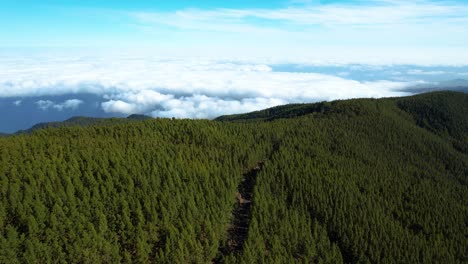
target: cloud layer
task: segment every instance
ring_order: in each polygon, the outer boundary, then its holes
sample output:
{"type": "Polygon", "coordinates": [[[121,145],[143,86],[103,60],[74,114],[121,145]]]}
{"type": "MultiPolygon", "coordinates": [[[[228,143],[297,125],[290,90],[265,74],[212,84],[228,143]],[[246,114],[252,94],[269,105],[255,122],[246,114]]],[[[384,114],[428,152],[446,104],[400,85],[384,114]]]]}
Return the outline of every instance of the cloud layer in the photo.
{"type": "MultiPolygon", "coordinates": [[[[10,60],[0,65],[0,97],[42,96],[85,93],[89,93],[102,96],[101,108],[106,112],[123,114],[142,113],[158,117],[201,118],[212,118],[220,115],[251,111],[286,103],[365,97],[403,96],[401,89],[418,82],[401,82],[381,80],[373,81],[357,81],[327,74],[308,72],[294,72],[274,71],[270,65],[256,63],[193,59],[174,59],[127,57],[102,58],[98,57],[66,57],[42,58],[34,58],[10,60]]],[[[72,99],[58,103],[48,100],[41,100],[36,103],[41,110],[53,109],[58,110],[75,109],[84,102],[76,99],[72,99]]]]}

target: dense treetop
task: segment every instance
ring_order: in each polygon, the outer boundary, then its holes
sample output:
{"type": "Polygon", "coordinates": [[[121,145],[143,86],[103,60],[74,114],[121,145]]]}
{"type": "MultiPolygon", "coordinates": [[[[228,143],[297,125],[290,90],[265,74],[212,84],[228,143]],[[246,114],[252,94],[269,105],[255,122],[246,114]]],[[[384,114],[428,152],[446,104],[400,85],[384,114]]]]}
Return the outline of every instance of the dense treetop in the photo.
{"type": "Polygon", "coordinates": [[[464,263],[468,262],[468,185],[468,95],[454,92],[438,92],[402,98],[346,100],[313,104],[287,105],[242,115],[219,117],[219,121],[154,119],[138,118],[122,121],[110,120],[37,129],[28,134],[0,138],[0,263],[101,262],[207,263],[215,259],[227,263],[312,263],[464,263]],[[263,168],[258,174],[253,191],[251,219],[243,251],[221,256],[232,217],[237,188],[243,179],[243,173],[259,161],[265,161],[263,168]]]}

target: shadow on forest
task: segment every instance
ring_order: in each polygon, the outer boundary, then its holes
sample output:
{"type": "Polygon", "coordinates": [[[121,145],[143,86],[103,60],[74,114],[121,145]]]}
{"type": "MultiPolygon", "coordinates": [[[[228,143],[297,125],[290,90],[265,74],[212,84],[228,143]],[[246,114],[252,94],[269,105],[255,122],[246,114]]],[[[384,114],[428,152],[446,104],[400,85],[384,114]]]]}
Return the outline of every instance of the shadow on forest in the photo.
{"type": "Polygon", "coordinates": [[[243,178],[238,187],[238,191],[236,195],[237,202],[233,211],[233,218],[228,229],[228,236],[226,242],[220,249],[220,256],[213,261],[215,263],[222,263],[222,257],[234,253],[242,252],[244,243],[247,238],[251,216],[251,207],[253,199],[253,190],[256,182],[257,174],[260,172],[264,165],[264,161],[259,161],[256,166],[244,173],[243,178]]]}

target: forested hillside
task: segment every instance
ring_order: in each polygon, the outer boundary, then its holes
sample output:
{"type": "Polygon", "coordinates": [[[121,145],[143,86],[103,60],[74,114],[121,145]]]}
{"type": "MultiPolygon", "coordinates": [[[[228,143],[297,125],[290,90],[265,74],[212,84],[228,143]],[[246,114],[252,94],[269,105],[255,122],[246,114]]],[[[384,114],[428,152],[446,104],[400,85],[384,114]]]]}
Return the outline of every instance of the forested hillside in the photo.
{"type": "Polygon", "coordinates": [[[152,119],[127,122],[101,122],[80,126],[63,126],[35,130],[30,134],[0,138],[0,263],[97,262],[178,263],[455,263],[468,263],[468,95],[454,92],[438,92],[403,98],[361,99],[283,106],[243,115],[219,117],[216,121],[152,119]],[[234,250],[227,250],[238,215],[239,201],[249,204],[241,245],[234,250]],[[248,202],[242,189],[249,189],[248,202]]]}
{"type": "Polygon", "coordinates": [[[109,124],[126,123],[134,121],[139,121],[151,119],[149,116],[133,114],[125,118],[99,118],[76,116],[61,122],[51,122],[41,123],[37,124],[30,128],[25,130],[20,130],[15,133],[16,134],[30,133],[36,130],[48,128],[53,128],[71,126],[82,126],[82,127],[99,124],[102,125],[109,124]]]}

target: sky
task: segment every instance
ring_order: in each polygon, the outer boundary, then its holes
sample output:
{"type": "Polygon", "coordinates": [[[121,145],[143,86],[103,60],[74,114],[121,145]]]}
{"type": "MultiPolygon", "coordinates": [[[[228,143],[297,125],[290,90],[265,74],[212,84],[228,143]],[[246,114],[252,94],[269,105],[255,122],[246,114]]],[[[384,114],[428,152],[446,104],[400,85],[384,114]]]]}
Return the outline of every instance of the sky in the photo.
{"type": "Polygon", "coordinates": [[[12,131],[37,122],[52,121],[75,115],[120,116],[135,113],[147,114],[156,117],[201,118],[213,118],[219,115],[251,111],[280,104],[364,97],[408,96],[416,91],[414,87],[433,87],[454,81],[463,83],[468,77],[468,1],[403,1],[395,0],[373,1],[309,1],[305,0],[267,1],[178,1],[32,0],[0,0],[0,108],[18,118],[35,117],[22,124],[0,119],[0,131],[12,131]]]}
{"type": "Polygon", "coordinates": [[[365,62],[423,63],[463,63],[468,56],[465,46],[468,42],[468,3],[464,1],[403,1],[395,0],[373,1],[222,1],[125,1],[25,0],[1,0],[0,5],[0,46],[7,48],[30,47],[53,47],[66,48],[75,47],[98,48],[142,48],[165,52],[174,55],[218,56],[235,55],[240,57],[259,56],[280,59],[294,59],[303,58],[319,60],[336,60],[340,58],[344,61],[361,59],[365,62]],[[429,53],[434,60],[425,59],[429,53]],[[374,60],[366,57],[377,56],[374,60]]]}

